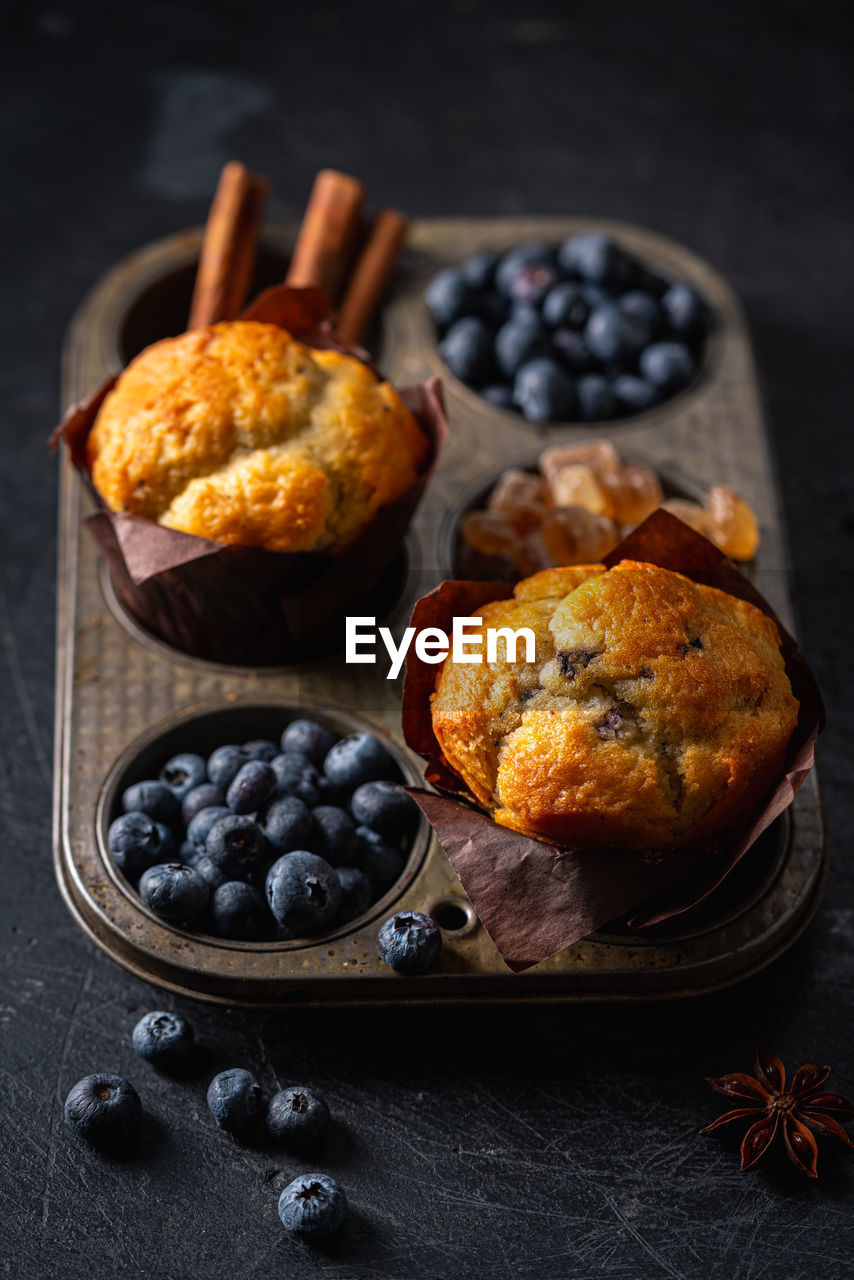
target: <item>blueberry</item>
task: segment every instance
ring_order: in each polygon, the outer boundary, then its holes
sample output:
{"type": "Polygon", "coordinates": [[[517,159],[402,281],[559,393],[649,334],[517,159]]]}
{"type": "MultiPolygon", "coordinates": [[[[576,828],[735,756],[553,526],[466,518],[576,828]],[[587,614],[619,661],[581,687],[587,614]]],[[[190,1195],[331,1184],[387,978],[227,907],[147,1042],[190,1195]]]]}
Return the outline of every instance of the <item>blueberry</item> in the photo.
{"type": "Polygon", "coordinates": [[[613,302],[613,294],[608,290],[598,285],[586,282],[582,282],[580,286],[581,292],[591,310],[600,305],[613,302]]]}
{"type": "Polygon", "coordinates": [[[167,923],[184,926],[191,926],[199,920],[207,905],[210,891],[208,883],[195,868],[179,863],[157,864],[144,872],[139,883],[139,893],[146,906],[167,923]]]}
{"type": "Polygon", "coordinates": [[[553,265],[555,256],[552,247],[538,241],[516,247],[502,257],[495,271],[495,284],[499,292],[507,296],[511,296],[513,284],[517,276],[522,269],[532,265],[553,265]]]}
{"type": "Polygon", "coordinates": [[[314,765],[305,757],[296,753],[288,753],[277,756],[270,765],[275,775],[277,791],[283,795],[295,795],[310,807],[319,803],[322,798],[318,772],[314,765]]]}
{"type": "Polygon", "coordinates": [[[330,751],[324,764],[324,772],[332,784],[351,792],[364,782],[380,780],[396,780],[399,776],[399,769],[378,738],[371,734],[359,732],[342,739],[330,751]]]}
{"type": "Polygon", "coordinates": [[[294,851],[281,856],[271,867],[266,877],[266,896],[272,912],[277,921],[299,936],[318,932],[332,920],[339,906],[341,891],[337,874],[330,864],[315,854],[305,851],[294,851]]]}
{"type": "Polygon", "coordinates": [[[494,344],[495,358],[499,367],[508,377],[512,377],[527,360],[546,354],[549,344],[547,333],[539,319],[511,319],[501,327],[495,337],[494,344]]]}
{"type": "Polygon", "coordinates": [[[670,341],[662,341],[649,346],[642,352],[639,363],[642,376],[659,389],[666,391],[673,391],[685,385],[693,378],[696,371],[695,363],[690,351],[684,344],[670,341]]]}
{"type": "Polygon", "coordinates": [[[336,868],[341,888],[341,897],[335,924],[346,924],[362,915],[367,909],[374,897],[373,885],[363,870],[353,866],[336,868]]]}
{"type": "Polygon", "coordinates": [[[276,1093],[269,1101],[266,1117],[266,1127],[274,1141],[291,1151],[302,1152],[317,1146],[325,1135],[329,1121],[329,1111],[325,1100],[309,1088],[302,1086],[293,1086],[276,1093]]]}
{"type": "Polygon", "coordinates": [[[115,1146],[130,1139],[138,1127],[142,1112],[141,1101],[134,1087],[122,1077],[107,1073],[96,1073],[87,1076],[77,1082],[68,1093],[64,1106],[64,1119],[77,1134],[96,1145],[115,1146]]]}
{"type": "Polygon", "coordinates": [[[505,409],[512,409],[514,405],[511,386],[505,384],[491,384],[479,390],[481,397],[493,406],[505,409]]]}
{"type": "Polygon", "coordinates": [[[172,1071],[184,1067],[190,1059],[194,1046],[194,1038],[191,1026],[181,1015],[167,1011],[152,1011],[144,1015],[135,1026],[132,1035],[133,1048],[140,1056],[157,1067],[172,1071]]]}
{"type": "Polygon", "coordinates": [[[184,824],[188,827],[199,814],[212,808],[222,807],[223,801],[223,795],[220,788],[211,783],[204,783],[185,794],[181,801],[181,813],[184,824]]]}
{"type": "Polygon", "coordinates": [[[260,1112],[262,1097],[260,1086],[254,1076],[244,1069],[235,1068],[224,1071],[214,1077],[207,1090],[207,1104],[219,1128],[233,1134],[243,1134],[251,1127],[260,1112]]]}
{"type": "Polygon", "coordinates": [[[122,807],[125,812],[141,812],[158,822],[170,827],[176,826],[180,817],[180,809],[179,802],[173,791],[163,782],[156,780],[147,780],[132,785],[125,790],[122,797],[122,807]]]}
{"type": "Polygon", "coordinates": [[[540,423],[568,420],[572,415],[574,406],[574,390],[572,381],[553,359],[542,357],[528,362],[519,369],[513,387],[514,400],[528,420],[540,423]]]}
{"type": "Polygon", "coordinates": [[[255,812],[263,806],[277,789],[277,775],[270,764],[258,759],[249,761],[241,767],[229,786],[226,795],[226,803],[231,810],[237,814],[247,814],[255,812]]]}
{"type": "Polygon", "coordinates": [[[482,251],[468,258],[461,264],[459,271],[464,281],[475,290],[480,291],[486,290],[492,285],[498,260],[498,255],[490,251],[482,251]]]}
{"type": "Polygon", "coordinates": [[[313,829],[309,843],[313,851],[335,867],[349,863],[355,842],[355,826],[348,813],[339,807],[322,805],[315,808],[312,813],[313,829]]]}
{"type": "Polygon", "coordinates": [[[226,881],[214,891],[211,906],[215,932],[225,938],[244,941],[257,940],[265,936],[272,924],[264,900],[257,891],[248,884],[240,881],[226,881]]]}
{"type": "Polygon", "coordinates": [[[588,318],[590,307],[579,286],[571,282],[559,282],[551,289],[543,302],[542,311],[543,318],[548,325],[555,329],[567,328],[573,330],[581,329],[588,318]]]}
{"type": "Polygon", "coordinates": [[[528,324],[536,324],[542,331],[543,325],[543,320],[538,307],[527,300],[513,303],[507,316],[508,322],[528,324]]]}
{"type": "Polygon", "coordinates": [[[359,826],[356,830],[356,840],[353,855],[353,863],[366,874],[378,896],[386,892],[399,877],[405,864],[405,860],[401,852],[387,845],[378,833],[365,826],[359,826]]]}
{"type": "Polygon", "coordinates": [[[590,350],[582,333],[571,329],[558,329],[552,336],[552,345],[554,350],[570,371],[579,374],[593,370],[597,363],[590,350]]]}
{"type": "Polygon", "coordinates": [[[141,812],[129,812],[112,821],[108,831],[108,846],[116,864],[129,880],[136,881],[149,867],[175,856],[175,839],[165,826],[141,812]]]}
{"type": "Polygon", "coordinates": [[[188,791],[209,780],[207,774],[206,761],[200,756],[190,753],[181,753],[171,758],[159,773],[160,781],[168,785],[180,801],[188,791]]]}
{"type": "Polygon", "coordinates": [[[660,303],[654,295],[642,290],[630,290],[622,295],[617,302],[618,309],[632,321],[642,339],[642,345],[646,345],[654,339],[661,327],[662,314],[660,303]]]}
{"type": "Polygon", "coordinates": [[[425,301],[439,330],[444,330],[459,318],[472,312],[475,308],[477,297],[476,291],[469,285],[457,269],[447,268],[438,272],[432,279],[425,292],[425,301]]]}
{"type": "Polygon", "coordinates": [[[410,796],[397,784],[382,781],[365,783],[355,791],[351,801],[351,811],[357,824],[371,828],[380,834],[389,844],[398,845],[410,842],[418,826],[420,810],[410,796]]]}
{"type": "Polygon", "coordinates": [[[196,849],[193,856],[188,859],[188,863],[207,883],[211,893],[226,882],[226,877],[222,870],[212,862],[204,849],[196,849]]]}
{"type": "Polygon", "coordinates": [[[273,853],[277,856],[306,846],[310,842],[313,832],[312,815],[305,803],[295,796],[274,796],[259,814],[257,821],[267,840],[273,853]]]}
{"type": "Polygon", "coordinates": [[[227,880],[250,880],[260,875],[272,854],[261,828],[249,816],[233,814],[214,823],[208,834],[205,846],[205,854],[227,880]]]}
{"type": "Polygon", "coordinates": [[[653,406],[659,398],[659,394],[656,388],[649,382],[638,376],[630,374],[620,374],[611,380],[611,390],[619,408],[625,412],[632,413],[641,412],[653,406]]]}
{"type": "Polygon", "coordinates": [[[440,356],[452,373],[461,380],[476,387],[488,381],[494,372],[492,331],[480,318],[468,316],[455,321],[448,330],[438,348],[440,356]]]}
{"type": "Polygon", "coordinates": [[[703,302],[695,290],[683,283],[675,283],[667,289],[661,299],[661,305],[671,330],[680,335],[691,337],[700,333],[704,327],[705,311],[703,302]]]}
{"type": "Polygon", "coordinates": [[[308,719],[299,719],[291,722],[284,731],[281,737],[281,752],[287,754],[295,753],[304,756],[318,769],[322,769],[326,755],[337,740],[337,736],[323,725],[308,719]]]}
{"type": "Polygon", "coordinates": [[[377,949],[380,959],[401,975],[412,975],[426,973],[436,965],[442,946],[442,937],[438,926],[432,918],[419,912],[406,911],[394,915],[383,924],[377,935],[377,949]]]}
{"type": "Polygon", "coordinates": [[[187,865],[193,865],[195,859],[199,851],[199,847],[187,839],[181,843],[178,853],[177,860],[187,865]]]}
{"type": "Polygon", "coordinates": [[[615,304],[607,303],[594,309],[585,327],[584,336],[591,353],[603,363],[624,365],[635,357],[643,345],[642,327],[630,316],[624,315],[615,304]]]}
{"type": "Polygon", "coordinates": [[[514,301],[532,304],[538,308],[548,293],[557,282],[558,276],[556,268],[548,263],[532,263],[521,268],[512,279],[509,290],[510,296],[514,301]]]}
{"type": "Polygon", "coordinates": [[[241,767],[246,763],[249,758],[244,747],[231,744],[218,747],[207,760],[207,772],[209,780],[225,792],[241,767]]]}
{"type": "Polygon", "coordinates": [[[590,373],[579,378],[576,384],[576,392],[578,417],[583,421],[600,421],[615,416],[616,404],[607,379],[600,374],[590,373]]]}
{"type": "Polygon", "coordinates": [[[346,1195],[341,1187],[333,1178],[321,1173],[300,1174],[282,1191],[278,1204],[278,1212],[283,1225],[287,1230],[307,1240],[322,1239],[334,1234],[342,1225],[347,1209],[346,1195]]]}
{"type": "Polygon", "coordinates": [[[249,760],[260,760],[269,763],[274,757],[280,753],[280,748],[276,743],[269,740],[252,740],[242,745],[249,760]]]}
{"type": "Polygon", "coordinates": [[[231,811],[226,807],[220,804],[205,808],[194,816],[187,827],[187,839],[197,850],[204,849],[208,835],[213,825],[220,820],[231,815],[231,811]]]}
{"type": "Polygon", "coordinates": [[[561,268],[568,273],[597,284],[616,284],[627,277],[627,265],[625,257],[610,236],[599,233],[575,234],[562,243],[558,251],[558,258],[561,268]]]}

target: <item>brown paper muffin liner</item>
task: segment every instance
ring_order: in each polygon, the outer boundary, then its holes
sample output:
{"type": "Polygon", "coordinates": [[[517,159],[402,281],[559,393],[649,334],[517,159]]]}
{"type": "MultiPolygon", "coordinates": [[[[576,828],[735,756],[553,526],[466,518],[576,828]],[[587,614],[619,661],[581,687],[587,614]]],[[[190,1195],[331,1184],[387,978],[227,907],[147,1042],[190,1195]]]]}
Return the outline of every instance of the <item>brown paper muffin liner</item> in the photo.
{"type": "MultiPolygon", "coordinates": [[[[377,593],[396,556],[445,441],[448,427],[438,378],[399,391],[430,442],[429,456],[414,485],[395,501],[380,509],[354,542],[341,553],[279,553],[255,547],[227,545],[163,527],[146,518],[107,510],[93,485],[86,459],[86,441],[102,402],[117,381],[114,377],[85,401],[70,409],[54,433],[53,442],[63,439],[81,477],[101,509],[86,521],[108,566],[116,594],[128,612],[150,632],[187,653],[204,659],[247,665],[281,665],[334,647],[344,616],[377,593]]],[[[329,322],[331,306],[320,290],[278,287],[265,291],[244,314],[244,318],[277,324],[309,346],[338,349],[374,367],[366,351],[337,340],[329,322]]]]}
{"type": "MultiPolygon", "coordinates": [[[[625,916],[634,932],[662,937],[678,933],[688,917],[715,892],[771,823],[791,804],[813,763],[815,741],[825,722],[820,692],[796,643],[758,591],[714,545],[660,508],[638,527],[603,561],[609,568],[625,559],[644,561],[674,571],[752,603],[776,621],[788,676],[801,708],[781,775],[749,820],[710,848],[654,854],[577,852],[516,833],[493,823],[444,756],[432,728],[430,704],[438,667],[421,662],[411,649],[407,662],[403,700],[403,732],[409,746],[427,760],[424,779],[440,792],[408,788],[428,819],[481,920],[509,968],[518,972],[572,945],[604,925],[625,916]]],[[[419,630],[430,625],[451,633],[453,616],[475,616],[485,602],[512,597],[512,586],[449,580],[417,602],[409,624],[419,630]]]]}

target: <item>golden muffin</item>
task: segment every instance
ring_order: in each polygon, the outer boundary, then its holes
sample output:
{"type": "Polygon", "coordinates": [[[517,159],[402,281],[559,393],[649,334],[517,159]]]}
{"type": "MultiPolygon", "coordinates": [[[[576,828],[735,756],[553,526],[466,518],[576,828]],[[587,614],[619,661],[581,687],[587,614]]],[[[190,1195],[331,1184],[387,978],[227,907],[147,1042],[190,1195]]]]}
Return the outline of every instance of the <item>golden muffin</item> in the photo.
{"type": "Polygon", "coordinates": [[[773,621],[753,605],[654,565],[625,561],[607,571],[600,565],[545,570],[517,584],[513,599],[488,603],[478,610],[484,628],[531,628],[536,638],[536,661],[527,664],[524,643],[517,646],[517,661],[508,662],[506,641],[498,637],[496,661],[462,666],[448,657],[439,671],[431,705],[433,729],[447,759],[499,825],[579,850],[651,850],[710,844],[718,834],[749,817],[779,773],[798,714],[773,621]]]}
{"type": "Polygon", "coordinates": [[[262,547],[279,552],[343,550],[381,509],[412,487],[428,455],[428,441],[398,393],[353,356],[308,347],[277,326],[248,320],[221,323],[159,342],[143,351],[122,374],[101,407],[87,441],[87,458],[95,486],[109,509],[143,516],[164,526],[220,542],[262,547]]]}

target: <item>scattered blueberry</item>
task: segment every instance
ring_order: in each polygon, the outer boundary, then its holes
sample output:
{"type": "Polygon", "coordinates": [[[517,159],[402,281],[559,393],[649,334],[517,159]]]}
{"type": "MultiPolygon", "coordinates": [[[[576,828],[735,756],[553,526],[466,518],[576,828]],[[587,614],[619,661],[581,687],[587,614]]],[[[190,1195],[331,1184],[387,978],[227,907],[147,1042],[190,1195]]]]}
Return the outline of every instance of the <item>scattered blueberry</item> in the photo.
{"type": "Polygon", "coordinates": [[[285,754],[295,753],[304,756],[318,769],[322,769],[327,754],[337,740],[337,736],[324,726],[310,719],[297,719],[288,724],[281,737],[281,752],[285,754]]]}
{"type": "Polygon", "coordinates": [[[364,826],[359,826],[356,830],[356,840],[352,859],[354,864],[366,874],[378,896],[385,893],[399,877],[403,869],[405,861],[403,854],[398,850],[390,847],[376,831],[364,826]]]}
{"type": "Polygon", "coordinates": [[[324,765],[324,772],[332,783],[352,792],[364,782],[380,780],[393,780],[400,775],[397,766],[378,738],[368,733],[358,732],[342,739],[330,750],[324,765]]]}
{"type": "Polygon", "coordinates": [[[244,1069],[235,1068],[224,1071],[214,1077],[207,1090],[207,1104],[219,1128],[230,1133],[240,1135],[246,1133],[258,1116],[262,1101],[261,1089],[255,1077],[244,1069]]]}
{"type": "Polygon", "coordinates": [[[219,787],[225,792],[241,767],[247,762],[248,758],[244,747],[231,744],[218,747],[207,760],[207,775],[210,782],[219,787]]]}
{"type": "Polygon", "coordinates": [[[213,825],[222,818],[231,816],[231,811],[221,803],[203,809],[194,816],[187,826],[187,840],[197,849],[203,849],[206,843],[207,837],[213,825]]]}
{"type": "Polygon", "coordinates": [[[191,926],[199,920],[207,905],[210,891],[208,883],[195,868],[179,863],[157,864],[144,872],[139,882],[139,893],[144,903],[157,915],[168,923],[183,926],[191,926]]]}
{"type": "Polygon", "coordinates": [[[352,865],[336,868],[341,888],[341,898],[335,924],[346,924],[362,915],[370,905],[374,895],[372,883],[364,871],[352,865]]]}
{"type": "Polygon", "coordinates": [[[492,332],[484,321],[474,316],[466,316],[454,322],[447,331],[438,348],[440,356],[453,374],[470,385],[477,387],[489,381],[494,372],[492,332]]]}
{"type": "Polygon", "coordinates": [[[469,313],[476,304],[477,296],[476,292],[466,281],[460,272],[452,268],[447,268],[439,272],[434,276],[425,293],[425,300],[438,327],[444,330],[457,319],[469,313]]]}
{"type": "Polygon", "coordinates": [[[334,1234],[342,1225],[347,1209],[346,1195],[338,1183],[327,1175],[319,1173],[300,1174],[282,1191],[278,1204],[278,1212],[283,1225],[288,1231],[307,1240],[322,1239],[334,1234]]]}
{"type": "Polygon", "coordinates": [[[115,863],[128,879],[135,882],[148,868],[175,855],[175,839],[165,826],[142,812],[129,812],[115,819],[108,828],[108,846],[115,863]]]}
{"type": "Polygon", "coordinates": [[[680,335],[693,336],[699,334],[704,326],[705,313],[704,304],[695,290],[683,283],[675,283],[666,290],[661,299],[661,306],[674,333],[680,335]]]}
{"type": "Polygon", "coordinates": [[[160,780],[170,787],[180,801],[188,791],[209,780],[207,774],[206,761],[200,756],[190,753],[181,753],[171,758],[161,770],[160,780]]]}
{"type": "Polygon", "coordinates": [[[295,796],[280,796],[276,795],[259,813],[257,821],[267,840],[273,853],[278,856],[284,853],[306,847],[310,842],[313,831],[312,813],[301,799],[295,796]]]}
{"type": "Polygon", "coordinates": [[[543,357],[526,362],[516,374],[513,388],[514,400],[528,420],[543,423],[568,419],[572,414],[574,403],[574,390],[572,380],[553,359],[543,357]]]}
{"type": "Polygon", "coordinates": [[[588,317],[590,308],[580,287],[573,282],[564,281],[557,284],[549,291],[543,303],[542,310],[543,320],[554,329],[565,328],[577,330],[583,327],[588,317]]]}
{"type": "Polygon", "coordinates": [[[208,834],[205,846],[205,854],[227,880],[252,880],[259,876],[272,854],[261,828],[249,816],[233,814],[214,823],[208,834]]]}
{"type": "Polygon", "coordinates": [[[651,407],[658,401],[659,394],[656,388],[644,378],[630,374],[619,374],[611,380],[611,390],[619,410],[630,413],[642,412],[651,407]]]}
{"type": "Polygon", "coordinates": [[[194,1038],[191,1026],[181,1015],[167,1011],[152,1011],[144,1015],[135,1026],[132,1035],[133,1048],[142,1057],[157,1067],[167,1070],[178,1070],[186,1065],[194,1048],[194,1038]]]}
{"type": "Polygon", "coordinates": [[[68,1093],[64,1106],[64,1119],[77,1134],[96,1145],[113,1146],[126,1141],[132,1137],[138,1127],[142,1112],[141,1101],[134,1087],[122,1077],[107,1073],[96,1073],[87,1076],[77,1082],[68,1093]]]}
{"type": "Polygon", "coordinates": [[[406,911],[394,915],[383,924],[377,935],[377,950],[380,958],[395,971],[404,975],[426,974],[437,962],[442,946],[442,937],[438,926],[433,918],[418,912],[406,911]]]}
{"type": "Polygon", "coordinates": [[[641,355],[639,364],[641,375],[656,387],[665,391],[673,391],[687,384],[694,376],[696,368],[691,352],[685,344],[668,341],[662,341],[648,346],[641,355]]]}
{"type": "Polygon", "coordinates": [[[266,1127],[271,1137],[279,1144],[292,1151],[302,1152],[317,1146],[325,1135],[329,1121],[329,1111],[325,1100],[308,1087],[292,1086],[277,1093],[269,1100],[266,1117],[266,1127]]]}
{"type": "Polygon", "coordinates": [[[318,770],[304,755],[289,752],[278,756],[272,761],[270,766],[275,774],[277,791],[284,795],[295,795],[310,807],[319,803],[322,799],[318,770]]]}
{"type": "Polygon", "coordinates": [[[280,753],[280,747],[275,743],[268,740],[253,740],[243,744],[243,749],[250,760],[260,760],[268,763],[276,756],[280,753]]]}
{"type": "Polygon", "coordinates": [[[339,906],[341,891],[336,871],[322,858],[307,851],[294,851],[280,857],[271,867],[266,877],[266,897],[275,919],[299,936],[317,933],[332,921],[339,906]]]}
{"type": "Polygon", "coordinates": [[[420,810],[414,801],[399,784],[382,781],[365,783],[355,791],[351,800],[351,811],[357,824],[371,828],[380,834],[387,843],[397,846],[412,839],[418,826],[420,810]]]}
{"type": "Polygon", "coordinates": [[[168,827],[172,827],[178,822],[180,815],[179,802],[174,792],[165,783],[158,780],[147,780],[132,785],[125,790],[122,797],[122,806],[125,812],[141,812],[168,827]]]}
{"type": "Polygon", "coordinates": [[[188,791],[181,800],[181,815],[184,823],[188,828],[196,816],[204,811],[214,808],[223,807],[223,794],[220,788],[211,783],[205,783],[188,791]]]}
{"type": "Polygon", "coordinates": [[[265,902],[258,892],[250,885],[241,881],[226,881],[216,889],[211,900],[211,912],[216,933],[225,938],[245,941],[258,940],[264,937],[272,925],[265,902]]]}
{"type": "Polygon", "coordinates": [[[590,373],[580,377],[576,383],[576,392],[578,415],[581,420],[587,422],[604,420],[615,415],[615,401],[608,380],[600,374],[590,373]]]}
{"type": "Polygon", "coordinates": [[[486,290],[493,284],[495,270],[499,260],[498,255],[490,251],[483,251],[470,257],[463,262],[459,270],[463,280],[475,290],[479,292],[486,290]]]}
{"type": "Polygon", "coordinates": [[[242,766],[229,786],[226,796],[226,805],[237,814],[252,814],[262,807],[277,789],[277,775],[270,764],[258,759],[252,759],[242,766]]]}
{"type": "Polygon", "coordinates": [[[539,317],[510,319],[497,333],[494,344],[496,361],[502,372],[511,378],[525,362],[535,357],[545,355],[549,348],[549,339],[539,317]]]}

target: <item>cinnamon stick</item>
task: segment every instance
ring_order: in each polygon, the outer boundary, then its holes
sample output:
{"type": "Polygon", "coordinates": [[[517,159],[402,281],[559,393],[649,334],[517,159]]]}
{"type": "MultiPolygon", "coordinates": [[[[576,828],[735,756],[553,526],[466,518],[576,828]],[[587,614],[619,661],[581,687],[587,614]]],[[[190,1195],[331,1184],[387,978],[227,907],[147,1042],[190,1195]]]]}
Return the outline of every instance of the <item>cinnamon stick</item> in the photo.
{"type": "Polygon", "coordinates": [[[364,193],[364,187],[356,178],[334,170],[321,170],[315,179],[285,282],[292,287],[313,286],[322,289],[331,299],[337,297],[357,244],[364,193]]]}
{"type": "Polygon", "coordinates": [[[371,232],[359,257],[343,298],[336,327],[338,334],[343,340],[354,343],[359,342],[390,280],[408,228],[408,221],[398,210],[381,210],[376,218],[371,232]]]}
{"type": "Polygon", "coordinates": [[[205,228],[188,325],[192,329],[236,317],[245,303],[251,281],[261,216],[269,187],[267,180],[252,174],[240,162],[231,162],[223,167],[205,228]]]}

